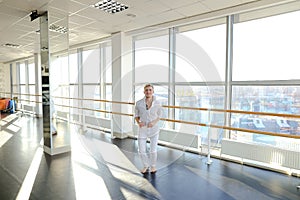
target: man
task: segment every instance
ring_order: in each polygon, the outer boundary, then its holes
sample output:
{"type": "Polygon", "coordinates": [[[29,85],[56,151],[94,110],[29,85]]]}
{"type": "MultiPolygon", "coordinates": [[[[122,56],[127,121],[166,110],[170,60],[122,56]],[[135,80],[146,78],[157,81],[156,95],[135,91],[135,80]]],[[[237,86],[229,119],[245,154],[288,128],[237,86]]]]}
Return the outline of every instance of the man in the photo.
{"type": "Polygon", "coordinates": [[[159,132],[158,122],[162,114],[162,108],[160,104],[153,95],[154,91],[154,87],[150,84],[146,84],[144,87],[144,94],[145,94],[144,98],[136,102],[135,111],[135,119],[139,127],[138,136],[138,151],[142,160],[144,167],[140,172],[144,174],[148,172],[150,166],[150,172],[155,174],[156,170],[157,152],[157,147],[159,132]],[[150,140],[150,158],[148,158],[146,151],[147,138],[151,139],[150,140]]]}

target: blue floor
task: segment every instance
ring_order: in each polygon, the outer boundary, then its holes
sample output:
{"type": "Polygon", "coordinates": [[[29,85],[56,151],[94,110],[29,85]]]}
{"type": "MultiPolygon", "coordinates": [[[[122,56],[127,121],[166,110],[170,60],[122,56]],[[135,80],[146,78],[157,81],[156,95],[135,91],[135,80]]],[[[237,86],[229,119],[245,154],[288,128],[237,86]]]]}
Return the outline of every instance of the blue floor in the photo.
{"type": "Polygon", "coordinates": [[[72,152],[51,156],[43,152],[40,142],[42,138],[41,124],[43,120],[25,116],[20,118],[16,115],[9,115],[1,121],[0,144],[0,200],[21,199],[44,200],[51,199],[55,200],[92,199],[147,199],[178,200],[185,199],[190,200],[197,199],[244,200],[242,199],[269,200],[279,199],[286,200],[300,200],[300,192],[296,187],[300,182],[300,178],[217,159],[213,159],[212,165],[206,165],[206,157],[191,153],[168,148],[163,146],[159,146],[158,153],[158,170],[156,174],[140,174],[141,163],[137,153],[137,141],[133,139],[111,139],[109,134],[99,132],[95,130],[89,130],[84,134],[80,134],[75,126],[66,126],[63,121],[59,123],[58,136],[62,132],[70,132],[72,139],[72,152]]]}

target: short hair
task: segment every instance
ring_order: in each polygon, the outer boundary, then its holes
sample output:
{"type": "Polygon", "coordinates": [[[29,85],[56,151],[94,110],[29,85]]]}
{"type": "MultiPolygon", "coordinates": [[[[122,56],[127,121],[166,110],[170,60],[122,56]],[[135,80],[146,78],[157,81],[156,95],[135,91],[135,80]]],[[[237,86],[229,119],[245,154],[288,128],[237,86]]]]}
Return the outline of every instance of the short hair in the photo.
{"type": "Polygon", "coordinates": [[[154,90],[154,86],[152,84],[148,83],[146,85],[145,83],[144,89],[145,91],[145,88],[150,87],[152,87],[154,90]]]}

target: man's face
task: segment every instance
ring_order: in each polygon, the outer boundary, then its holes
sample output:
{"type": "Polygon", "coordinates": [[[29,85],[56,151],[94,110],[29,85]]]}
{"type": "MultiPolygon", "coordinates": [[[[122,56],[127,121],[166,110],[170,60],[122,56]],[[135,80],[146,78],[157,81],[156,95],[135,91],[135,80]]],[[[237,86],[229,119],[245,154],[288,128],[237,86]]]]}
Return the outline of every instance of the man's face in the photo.
{"type": "Polygon", "coordinates": [[[154,92],[153,88],[150,86],[149,86],[145,88],[144,91],[145,96],[148,98],[152,97],[152,96],[154,92]]]}

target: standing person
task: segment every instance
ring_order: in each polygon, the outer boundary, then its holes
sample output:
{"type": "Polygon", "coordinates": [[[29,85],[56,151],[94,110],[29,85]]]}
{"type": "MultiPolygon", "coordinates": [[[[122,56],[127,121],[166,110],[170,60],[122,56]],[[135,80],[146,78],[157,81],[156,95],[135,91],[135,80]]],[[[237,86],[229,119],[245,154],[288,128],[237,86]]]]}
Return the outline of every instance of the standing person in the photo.
{"type": "Polygon", "coordinates": [[[144,166],[144,167],[140,172],[144,174],[148,172],[150,166],[150,173],[156,173],[157,150],[157,146],[159,134],[159,129],[158,122],[162,114],[162,108],[159,102],[157,101],[155,96],[153,95],[154,91],[154,87],[150,84],[146,84],[144,87],[144,94],[145,94],[144,98],[136,102],[135,111],[135,119],[139,127],[138,136],[138,151],[144,166]],[[151,139],[150,140],[150,159],[148,156],[146,150],[147,138],[151,139]]]}

